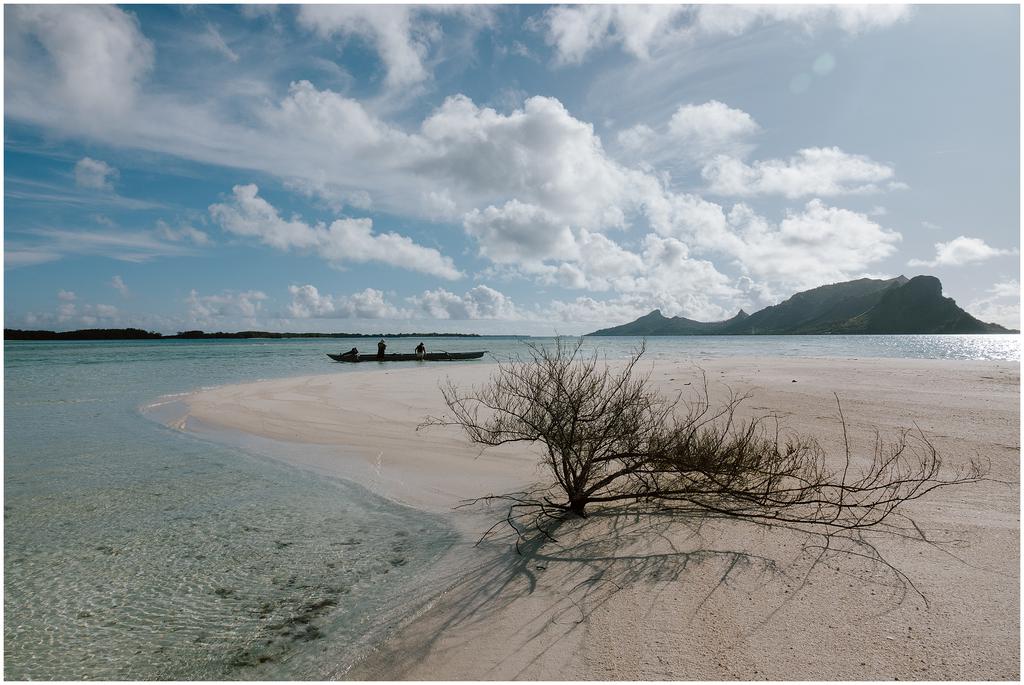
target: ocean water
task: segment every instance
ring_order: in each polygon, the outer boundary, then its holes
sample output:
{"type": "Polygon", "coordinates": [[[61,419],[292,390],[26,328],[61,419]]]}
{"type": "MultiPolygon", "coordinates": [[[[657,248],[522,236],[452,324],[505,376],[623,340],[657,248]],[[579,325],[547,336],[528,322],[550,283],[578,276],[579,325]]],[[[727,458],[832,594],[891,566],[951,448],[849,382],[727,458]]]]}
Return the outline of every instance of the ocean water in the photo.
{"type": "MultiPolygon", "coordinates": [[[[162,397],[216,385],[314,373],[349,373],[397,366],[332,364],[324,355],[353,347],[372,352],[375,340],[300,339],[108,342],[4,342],[4,676],[9,679],[302,679],[335,677],[417,589],[417,578],[456,541],[445,520],[393,504],[353,484],[315,476],[268,459],[172,431],[144,417],[139,409],[162,397]]],[[[722,356],[892,357],[1020,361],[1020,336],[750,336],[649,339],[646,353],[653,359],[722,356]]],[[[522,353],[525,341],[514,338],[427,338],[428,350],[488,350],[499,359],[522,353]]],[[[596,339],[584,343],[613,359],[627,356],[641,341],[635,338],[596,339]]],[[[411,351],[416,339],[392,339],[388,351],[411,351]]]]}

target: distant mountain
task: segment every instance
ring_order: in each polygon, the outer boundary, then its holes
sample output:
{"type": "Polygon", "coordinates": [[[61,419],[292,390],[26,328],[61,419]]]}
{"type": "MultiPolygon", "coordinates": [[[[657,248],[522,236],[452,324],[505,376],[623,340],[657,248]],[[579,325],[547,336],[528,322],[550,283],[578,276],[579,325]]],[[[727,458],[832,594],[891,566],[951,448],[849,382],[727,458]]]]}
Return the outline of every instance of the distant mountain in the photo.
{"type": "Polygon", "coordinates": [[[980,321],[956,305],[954,299],[943,297],[940,280],[931,276],[918,276],[912,279],[901,276],[889,280],[863,279],[823,286],[798,293],[781,303],[748,315],[742,311],[728,321],[700,322],[680,317],[667,318],[656,310],[630,323],[597,331],[589,335],[610,336],[808,334],[844,333],[849,334],[1006,333],[1017,333],[999,325],[980,321]]]}
{"type": "Polygon", "coordinates": [[[760,310],[729,331],[735,334],[816,334],[832,332],[836,322],[844,321],[868,311],[875,304],[885,291],[909,283],[904,276],[888,280],[862,279],[824,286],[797,293],[782,303],[760,310]]]}
{"type": "Polygon", "coordinates": [[[599,330],[588,335],[599,336],[617,336],[621,335],[638,336],[679,335],[707,335],[726,334],[731,327],[738,325],[750,316],[741,310],[733,317],[727,320],[714,322],[701,322],[681,317],[668,318],[663,316],[659,309],[654,311],[630,323],[611,328],[599,330]]]}
{"type": "Polygon", "coordinates": [[[952,298],[943,297],[941,282],[937,278],[929,276],[917,276],[901,287],[887,290],[871,309],[844,322],[841,333],[1007,333],[1012,331],[996,324],[985,323],[977,319],[958,306],[952,298]]]}

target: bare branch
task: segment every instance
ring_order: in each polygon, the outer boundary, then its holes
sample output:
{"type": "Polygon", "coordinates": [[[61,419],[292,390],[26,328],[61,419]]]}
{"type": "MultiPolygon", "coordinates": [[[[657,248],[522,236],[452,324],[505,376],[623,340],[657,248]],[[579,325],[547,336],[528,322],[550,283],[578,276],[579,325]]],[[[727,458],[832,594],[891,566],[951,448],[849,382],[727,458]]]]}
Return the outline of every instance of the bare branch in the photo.
{"type": "Polygon", "coordinates": [[[490,497],[510,504],[505,521],[521,538],[523,521],[535,524],[569,514],[586,517],[588,506],[622,502],[657,503],[661,508],[688,507],[740,519],[810,526],[826,535],[879,527],[905,504],[941,488],[982,481],[987,470],[975,461],[955,469],[946,469],[935,447],[920,429],[899,431],[889,442],[876,433],[870,454],[854,455],[839,395],[835,396],[843,437],[842,469],[833,472],[828,456],[813,437],[785,434],[776,415],[740,420],[738,410],[749,395],[732,393],[717,405],[712,404],[706,375],[689,401],[662,398],[651,386],[650,375],[637,372],[644,349],[642,345],[617,371],[582,352],[582,340],[571,346],[559,338],[553,347],[529,346],[526,358],[500,363],[487,385],[463,391],[450,382],[441,388],[450,415],[427,418],[422,426],[460,426],[471,441],[484,447],[526,442],[544,445],[542,460],[555,484],[543,491],[490,497]]]}

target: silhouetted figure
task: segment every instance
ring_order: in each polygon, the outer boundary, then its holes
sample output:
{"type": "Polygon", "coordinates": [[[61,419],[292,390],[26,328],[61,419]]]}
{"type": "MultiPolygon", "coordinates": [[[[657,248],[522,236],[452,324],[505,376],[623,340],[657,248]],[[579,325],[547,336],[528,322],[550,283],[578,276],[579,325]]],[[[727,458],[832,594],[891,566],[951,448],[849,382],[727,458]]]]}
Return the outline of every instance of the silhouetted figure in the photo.
{"type": "Polygon", "coordinates": [[[415,353],[418,360],[423,360],[426,350],[424,345],[421,341],[415,349],[415,353]]]}
{"type": "Polygon", "coordinates": [[[383,338],[377,343],[377,358],[382,361],[385,355],[386,344],[383,338]]]}
{"type": "Polygon", "coordinates": [[[359,358],[359,353],[356,347],[354,347],[347,352],[343,353],[341,356],[346,358],[350,358],[356,360],[359,358]]]}

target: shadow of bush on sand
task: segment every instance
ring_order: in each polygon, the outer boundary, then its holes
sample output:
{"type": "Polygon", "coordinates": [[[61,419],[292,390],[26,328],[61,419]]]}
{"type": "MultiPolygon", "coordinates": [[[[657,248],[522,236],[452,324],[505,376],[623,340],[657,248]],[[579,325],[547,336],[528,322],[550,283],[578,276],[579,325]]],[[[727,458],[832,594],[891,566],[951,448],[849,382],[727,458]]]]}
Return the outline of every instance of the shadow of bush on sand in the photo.
{"type": "MultiPolygon", "coordinates": [[[[472,561],[428,610],[416,618],[416,630],[401,630],[345,675],[348,679],[402,678],[428,654],[441,658],[484,638],[497,618],[502,626],[502,644],[493,663],[480,663],[477,678],[517,678],[553,650],[566,649],[593,616],[612,610],[612,601],[624,590],[644,619],[670,596],[673,608],[695,622],[738,599],[744,600],[743,630],[752,633],[763,628],[794,602],[822,600],[802,595],[831,587],[862,598],[854,620],[868,620],[894,611],[910,600],[927,607],[928,599],[904,572],[882,554],[888,543],[915,542],[969,566],[953,552],[963,542],[954,538],[932,539],[906,518],[879,529],[838,534],[790,525],[738,520],[695,508],[634,505],[596,509],[585,519],[571,517],[550,521],[543,531],[533,527],[518,534],[511,529],[479,540],[472,561]]],[[[492,514],[502,514],[492,502],[477,504],[492,514]]]]}

